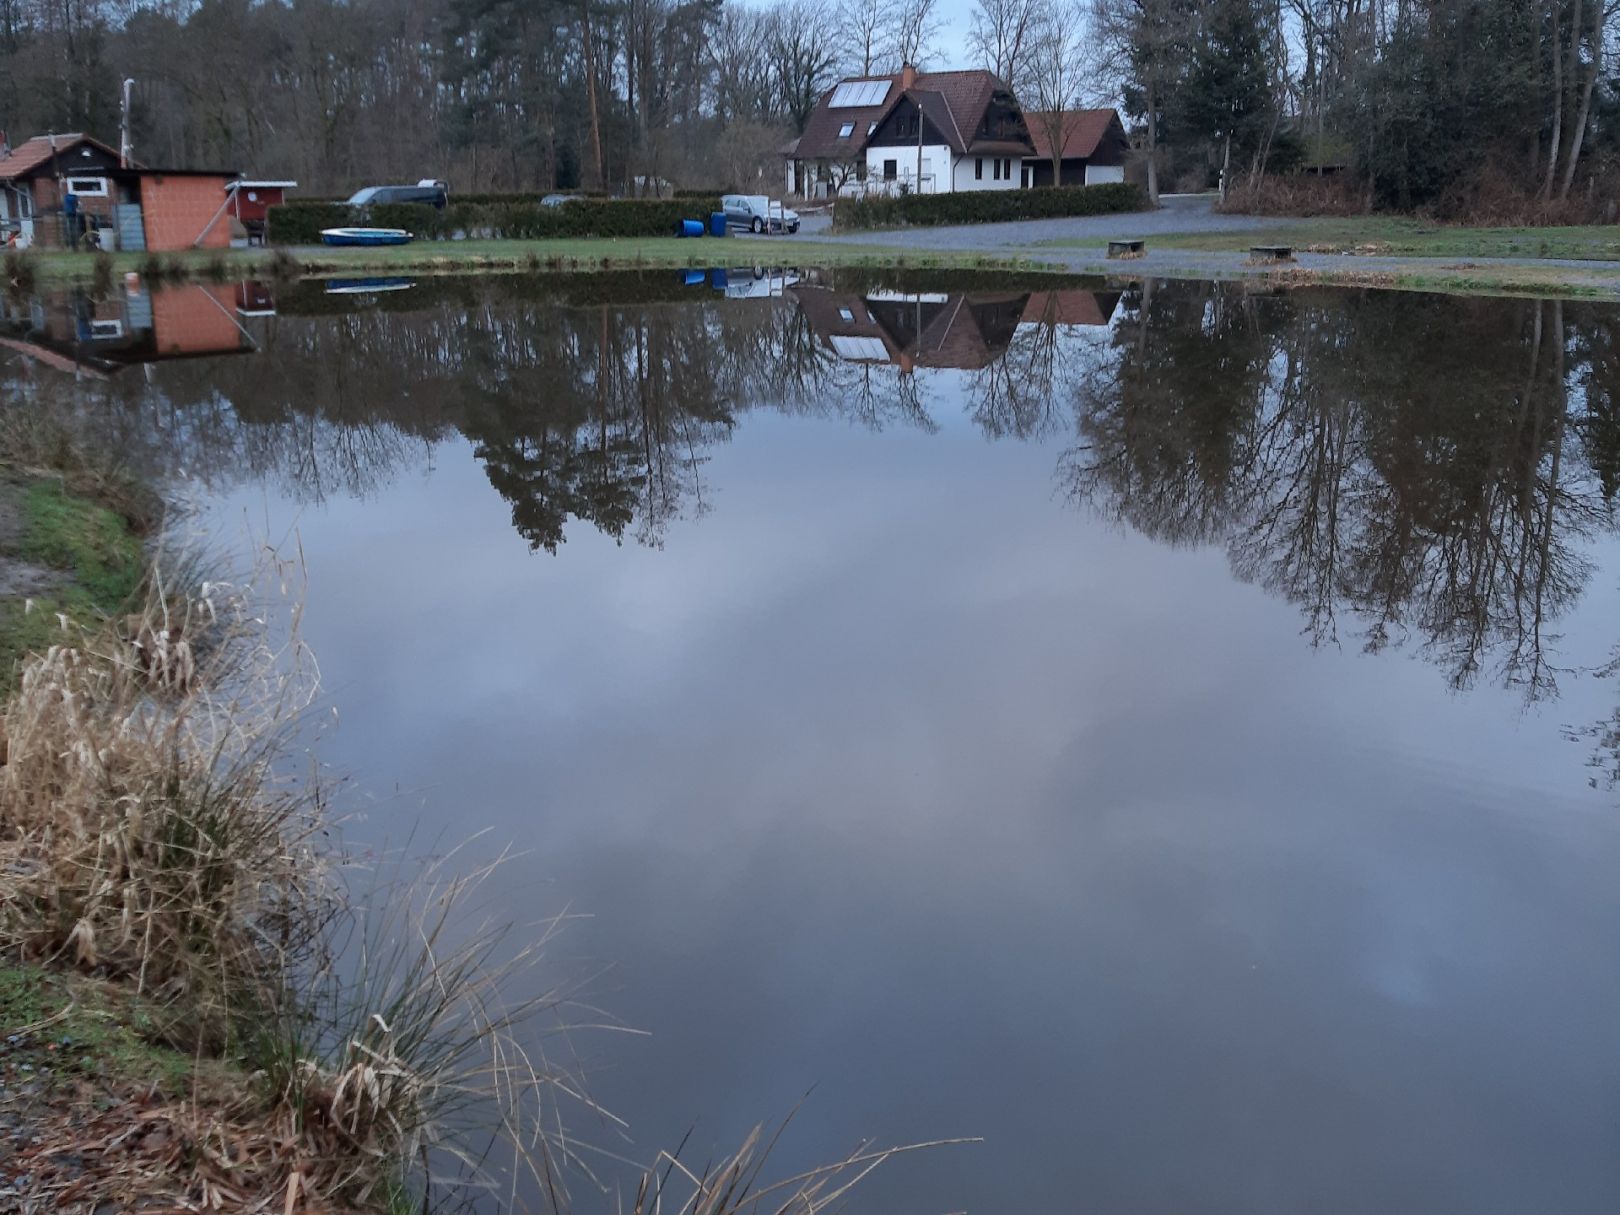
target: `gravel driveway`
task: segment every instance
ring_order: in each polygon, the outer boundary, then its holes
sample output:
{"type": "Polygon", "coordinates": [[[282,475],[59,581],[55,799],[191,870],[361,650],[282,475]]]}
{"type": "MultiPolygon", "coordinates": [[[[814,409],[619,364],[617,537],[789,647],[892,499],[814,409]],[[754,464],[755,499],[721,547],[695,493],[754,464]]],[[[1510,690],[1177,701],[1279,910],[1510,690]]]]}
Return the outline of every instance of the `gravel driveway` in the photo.
{"type": "MultiPolygon", "coordinates": [[[[908,229],[903,236],[904,245],[921,249],[978,252],[1030,247],[1052,241],[1089,241],[1100,246],[1115,237],[1149,237],[1157,234],[1256,230],[1275,225],[1276,221],[1266,217],[1218,214],[1213,210],[1215,195],[1161,195],[1161,208],[1155,211],[984,224],[908,229]]],[[[825,236],[840,243],[890,245],[897,243],[893,231],[876,231],[825,236]]],[[[802,235],[813,235],[807,226],[802,235]]]]}

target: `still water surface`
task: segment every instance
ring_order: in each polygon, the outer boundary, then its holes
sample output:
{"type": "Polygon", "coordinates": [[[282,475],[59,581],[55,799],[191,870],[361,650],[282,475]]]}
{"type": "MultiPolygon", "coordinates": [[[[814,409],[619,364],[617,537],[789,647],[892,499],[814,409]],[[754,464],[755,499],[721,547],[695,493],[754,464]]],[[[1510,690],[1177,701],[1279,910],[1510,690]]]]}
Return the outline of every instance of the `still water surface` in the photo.
{"type": "Polygon", "coordinates": [[[149,457],[194,479],[213,518],[300,537],[310,580],[305,627],[342,720],[326,753],[368,796],[360,838],[463,837],[526,850],[498,879],[497,910],[520,921],[576,910],[558,965],[611,964],[592,984],[595,1001],[651,1038],[582,1038],[596,1099],[629,1122],[629,1143],[587,1118],[578,1131],[639,1159],[692,1133],[697,1161],[813,1092],[783,1153],[784,1169],[841,1154],[856,1143],[982,1134],[986,1142],[892,1165],[861,1190],[856,1212],[1613,1212],[1620,1207],[1620,692],[1611,669],[1620,645],[1620,311],[1580,305],[1195,284],[1103,286],[931,277],[669,276],[183,289],[143,301],[54,297],[8,314],[0,380],[15,392],[72,392],[149,457]]]}

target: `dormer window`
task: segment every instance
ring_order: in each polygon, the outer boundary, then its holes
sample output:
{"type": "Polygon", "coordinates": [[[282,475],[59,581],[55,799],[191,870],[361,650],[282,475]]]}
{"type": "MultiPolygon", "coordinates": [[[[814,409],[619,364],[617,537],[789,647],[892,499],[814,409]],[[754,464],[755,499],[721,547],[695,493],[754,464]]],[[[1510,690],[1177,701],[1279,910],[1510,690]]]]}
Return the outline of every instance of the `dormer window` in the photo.
{"type": "Polygon", "coordinates": [[[843,139],[847,139],[851,137],[854,131],[854,122],[846,122],[841,125],[838,138],[843,139]]]}

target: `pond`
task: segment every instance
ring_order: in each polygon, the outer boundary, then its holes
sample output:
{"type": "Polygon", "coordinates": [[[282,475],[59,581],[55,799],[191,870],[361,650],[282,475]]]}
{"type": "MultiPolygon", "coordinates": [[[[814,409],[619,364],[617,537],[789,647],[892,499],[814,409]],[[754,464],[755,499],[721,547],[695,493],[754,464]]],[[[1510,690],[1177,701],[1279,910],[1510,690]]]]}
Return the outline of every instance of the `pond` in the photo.
{"type": "Polygon", "coordinates": [[[524,923],[578,913],[551,955],[613,1019],[651,1036],[576,1035],[595,1099],[628,1127],[582,1114],[576,1135],[639,1161],[686,1136],[697,1163],[808,1098],[781,1150],[783,1171],[841,1155],[860,1140],[984,1139],[888,1164],[858,1191],[854,1212],[1613,1212],[1620,1187],[1620,581],[1620,309],[1570,303],[1206,284],[746,270],[557,278],[226,284],[9,301],[0,322],[0,381],[11,393],[70,393],[138,456],[186,481],[217,528],[298,540],[309,572],[305,627],[339,718],[324,757],[354,780],[360,842],[474,840],[469,857],[517,849],[491,888],[493,913],[524,923]]]}

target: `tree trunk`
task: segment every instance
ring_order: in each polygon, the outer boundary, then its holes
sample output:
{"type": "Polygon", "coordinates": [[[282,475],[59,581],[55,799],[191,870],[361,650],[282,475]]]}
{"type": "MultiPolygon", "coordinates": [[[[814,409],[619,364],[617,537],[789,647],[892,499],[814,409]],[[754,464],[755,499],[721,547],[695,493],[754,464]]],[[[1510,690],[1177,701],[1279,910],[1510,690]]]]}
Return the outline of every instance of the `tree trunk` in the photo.
{"type": "Polygon", "coordinates": [[[1563,88],[1562,71],[1562,61],[1559,44],[1561,0],[1552,0],[1551,60],[1552,64],[1552,126],[1546,171],[1541,191],[1542,199],[1549,199],[1555,182],[1562,140],[1563,88]]]}
{"type": "Polygon", "coordinates": [[[580,9],[582,25],[582,35],[591,141],[594,164],[594,179],[591,185],[600,190],[605,185],[604,172],[593,35],[589,6],[589,0],[581,0],[580,9]]]}
{"type": "Polygon", "coordinates": [[[1147,175],[1147,186],[1150,205],[1156,208],[1159,204],[1159,196],[1156,159],[1157,143],[1156,112],[1156,83],[1155,74],[1149,73],[1147,100],[1148,154],[1147,175]]]}
{"type": "Polygon", "coordinates": [[[1584,141],[1584,134],[1589,120],[1592,100],[1599,71],[1603,45],[1603,30],[1602,26],[1603,0],[1593,0],[1593,58],[1587,73],[1578,114],[1571,132],[1570,145],[1559,194],[1560,202],[1568,199],[1584,141]]]}

